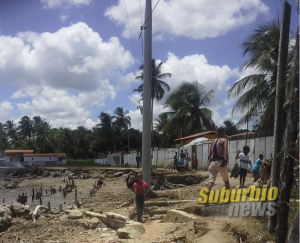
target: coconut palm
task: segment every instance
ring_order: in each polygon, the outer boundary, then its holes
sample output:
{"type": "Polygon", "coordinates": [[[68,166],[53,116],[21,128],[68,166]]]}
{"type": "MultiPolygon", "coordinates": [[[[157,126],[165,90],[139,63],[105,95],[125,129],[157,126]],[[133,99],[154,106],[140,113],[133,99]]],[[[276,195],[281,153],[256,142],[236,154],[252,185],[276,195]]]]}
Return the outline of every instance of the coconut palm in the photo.
{"type": "MultiPolygon", "coordinates": [[[[152,119],[151,117],[152,123],[151,127],[152,133],[152,142],[154,142],[153,123],[153,102],[155,98],[158,101],[162,99],[163,98],[165,94],[165,90],[168,91],[170,90],[170,86],[165,82],[161,79],[164,79],[168,77],[171,77],[171,73],[162,73],[161,67],[162,67],[163,62],[157,63],[155,59],[152,59],[151,68],[152,66],[151,75],[151,113],[152,119]]],[[[142,71],[141,75],[136,77],[136,79],[140,80],[144,80],[144,65],[141,65],[139,69],[142,71]]],[[[143,93],[143,84],[141,84],[135,91],[140,92],[138,93],[143,93]]]]}
{"type": "Polygon", "coordinates": [[[23,116],[19,122],[18,131],[19,129],[20,134],[22,134],[24,138],[26,138],[30,139],[31,136],[33,132],[33,122],[29,116],[23,116]]]}
{"type": "Polygon", "coordinates": [[[127,130],[128,146],[128,153],[129,151],[129,128],[131,125],[131,119],[128,115],[128,113],[130,112],[126,111],[124,113],[123,108],[119,107],[114,111],[115,116],[114,116],[111,118],[115,120],[114,122],[119,131],[123,130],[127,130]]]}
{"type": "Polygon", "coordinates": [[[58,141],[59,146],[61,150],[61,151],[66,152],[68,157],[70,156],[70,152],[71,152],[74,146],[74,139],[72,130],[68,128],[60,128],[59,132],[58,141]]]}
{"type": "Polygon", "coordinates": [[[229,136],[233,135],[238,134],[238,130],[236,126],[233,121],[229,120],[225,120],[223,123],[223,124],[225,128],[225,134],[229,136]]]}
{"type": "Polygon", "coordinates": [[[7,135],[9,136],[15,132],[16,128],[16,126],[13,120],[8,120],[3,126],[3,128],[7,135]]]}
{"type": "Polygon", "coordinates": [[[99,126],[102,130],[102,132],[105,137],[107,141],[109,141],[113,143],[114,151],[116,151],[116,146],[114,141],[115,133],[116,135],[116,130],[115,125],[111,116],[110,115],[110,114],[103,112],[101,112],[100,116],[97,117],[99,118],[101,123],[96,125],[99,126]]]}
{"type": "MultiPolygon", "coordinates": [[[[250,119],[253,114],[257,114],[263,111],[263,114],[261,118],[262,128],[272,129],[274,123],[275,91],[276,87],[277,67],[278,52],[279,48],[280,26],[279,21],[272,20],[266,24],[260,25],[252,34],[248,36],[247,40],[241,44],[244,51],[244,55],[248,54],[249,58],[244,65],[244,69],[253,68],[258,72],[256,74],[250,75],[239,80],[232,86],[228,92],[228,97],[231,97],[241,95],[235,103],[233,107],[232,113],[242,113],[242,117],[238,123],[239,124],[243,124],[250,120],[250,119]]],[[[292,55],[290,53],[289,58],[289,66],[291,66],[292,55]]]]}
{"type": "Polygon", "coordinates": [[[165,107],[167,107],[171,109],[173,113],[173,117],[167,127],[177,127],[180,122],[184,121],[184,125],[187,129],[189,133],[193,133],[211,129],[215,126],[212,117],[212,111],[206,107],[209,103],[214,91],[212,90],[206,93],[204,86],[196,81],[191,83],[185,82],[178,87],[168,98],[165,103],[165,107]]]}
{"type": "Polygon", "coordinates": [[[160,132],[165,133],[165,128],[169,120],[168,115],[167,113],[161,113],[158,117],[158,119],[155,119],[156,123],[155,122],[155,127],[154,127],[157,132],[160,132]]]}
{"type": "Polygon", "coordinates": [[[131,119],[128,115],[129,112],[127,111],[124,112],[123,108],[119,107],[114,111],[115,116],[112,116],[112,119],[114,119],[114,122],[116,126],[120,131],[123,130],[128,130],[128,129],[131,125],[131,119]]]}
{"type": "Polygon", "coordinates": [[[77,148],[80,153],[83,157],[85,160],[87,157],[91,141],[91,131],[82,126],[79,126],[75,131],[75,142],[77,146],[77,148]]]}

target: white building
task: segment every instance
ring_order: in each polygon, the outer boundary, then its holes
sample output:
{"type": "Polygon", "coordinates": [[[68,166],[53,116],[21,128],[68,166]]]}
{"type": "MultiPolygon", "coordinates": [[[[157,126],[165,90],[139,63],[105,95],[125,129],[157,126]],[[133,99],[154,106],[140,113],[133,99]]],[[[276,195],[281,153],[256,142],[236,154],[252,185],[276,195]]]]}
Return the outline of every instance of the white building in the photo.
{"type": "Polygon", "coordinates": [[[30,165],[30,166],[34,164],[42,166],[49,165],[65,165],[67,161],[67,158],[65,153],[40,153],[42,154],[34,153],[25,153],[24,156],[24,163],[21,163],[25,165],[30,165]]]}

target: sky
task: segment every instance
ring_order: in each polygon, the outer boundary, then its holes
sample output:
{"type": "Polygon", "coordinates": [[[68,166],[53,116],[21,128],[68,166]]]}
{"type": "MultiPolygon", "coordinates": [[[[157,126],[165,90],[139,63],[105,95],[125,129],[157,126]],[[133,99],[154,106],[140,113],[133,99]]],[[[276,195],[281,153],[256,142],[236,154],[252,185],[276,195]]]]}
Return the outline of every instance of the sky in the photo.
{"type": "MultiPolygon", "coordinates": [[[[142,82],[134,78],[140,74],[138,69],[142,62],[142,38],[139,39],[140,27],[145,21],[145,0],[0,0],[0,123],[11,119],[17,124],[22,116],[40,116],[45,119],[54,127],[67,127],[73,129],[79,126],[92,127],[99,123],[98,117],[102,111],[112,115],[117,106],[129,111],[133,128],[142,129],[142,116],[137,106],[140,95],[134,91],[142,82]]],[[[162,71],[171,73],[172,77],[165,79],[171,89],[160,102],[154,102],[154,119],[162,112],[168,110],[164,106],[164,102],[170,93],[178,88],[183,81],[190,82],[197,81],[205,86],[206,91],[214,90],[214,95],[208,107],[213,111],[213,119],[218,126],[225,120],[231,119],[235,122],[239,120],[239,114],[232,115],[232,107],[237,98],[227,99],[227,90],[239,79],[258,71],[251,69],[243,70],[243,65],[247,59],[240,45],[253,30],[272,19],[281,17],[282,0],[188,0],[160,0],[153,12],[153,35],[152,58],[163,62],[162,71]]],[[[292,5],[291,32],[294,37],[298,24],[297,6],[290,0],[292,5]]],[[[152,0],[152,9],[158,1],[152,0]]]]}

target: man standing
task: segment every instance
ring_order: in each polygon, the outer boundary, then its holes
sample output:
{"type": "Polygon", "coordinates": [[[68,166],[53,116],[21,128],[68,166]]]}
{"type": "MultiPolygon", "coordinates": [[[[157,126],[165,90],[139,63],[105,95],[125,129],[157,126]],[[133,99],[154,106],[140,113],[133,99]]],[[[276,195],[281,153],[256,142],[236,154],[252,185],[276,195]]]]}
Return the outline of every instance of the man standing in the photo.
{"type": "Polygon", "coordinates": [[[249,163],[251,168],[252,168],[251,159],[249,155],[250,149],[250,147],[246,145],[246,146],[243,147],[243,153],[240,153],[240,149],[237,154],[236,159],[240,159],[240,172],[239,170],[240,178],[240,186],[241,188],[244,187],[245,181],[247,174],[248,167],[249,163]]]}
{"type": "Polygon", "coordinates": [[[137,152],[136,158],[137,168],[139,168],[140,158],[139,152],[138,154],[137,152]]]}
{"type": "MultiPolygon", "coordinates": [[[[208,169],[209,173],[210,173],[209,178],[209,182],[207,186],[208,190],[208,200],[209,198],[210,191],[214,184],[218,173],[220,173],[225,184],[226,189],[230,190],[230,185],[229,181],[227,165],[228,163],[228,141],[225,137],[225,128],[220,126],[217,130],[218,137],[216,140],[212,141],[209,155],[208,159],[210,160],[210,165],[208,169]]],[[[207,201],[207,205],[209,204],[207,201]]]]}
{"type": "Polygon", "coordinates": [[[175,154],[173,157],[174,165],[173,169],[176,170],[177,169],[178,161],[178,154],[176,151],[175,154]]]}

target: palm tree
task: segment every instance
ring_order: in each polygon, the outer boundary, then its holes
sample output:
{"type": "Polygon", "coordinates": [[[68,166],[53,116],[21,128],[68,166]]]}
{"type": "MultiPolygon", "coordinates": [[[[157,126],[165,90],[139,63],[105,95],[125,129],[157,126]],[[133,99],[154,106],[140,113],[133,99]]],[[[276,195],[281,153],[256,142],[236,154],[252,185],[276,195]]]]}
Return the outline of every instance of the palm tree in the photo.
{"type": "Polygon", "coordinates": [[[173,116],[167,126],[170,127],[178,127],[179,123],[184,121],[185,126],[190,134],[191,133],[200,132],[206,130],[211,129],[215,126],[212,117],[212,111],[205,107],[209,104],[209,103],[214,91],[212,90],[206,93],[204,86],[196,81],[192,82],[194,83],[185,82],[179,86],[179,88],[172,93],[165,102],[165,106],[171,109],[173,113],[173,116]]]}
{"type": "MultiPolygon", "coordinates": [[[[156,60],[152,58],[151,83],[151,113],[152,119],[151,117],[152,123],[152,129],[151,127],[152,133],[152,142],[154,141],[153,124],[153,102],[155,98],[158,101],[162,99],[163,98],[165,94],[165,90],[168,91],[170,90],[170,86],[165,82],[161,79],[164,79],[168,77],[171,77],[171,73],[162,73],[161,67],[162,67],[163,62],[156,64],[156,60]]],[[[136,79],[140,80],[144,80],[144,65],[141,65],[139,69],[142,71],[141,75],[136,77],[136,79]]],[[[141,84],[135,91],[140,92],[138,93],[143,93],[143,84],[141,84]]]]}
{"type": "Polygon", "coordinates": [[[14,132],[16,129],[16,125],[15,125],[13,120],[8,120],[3,126],[3,128],[7,135],[9,136],[14,133],[14,132]]]}
{"type": "Polygon", "coordinates": [[[236,126],[233,121],[229,120],[225,120],[223,123],[225,127],[226,135],[230,136],[233,135],[238,134],[238,130],[236,126]]]}
{"type": "Polygon", "coordinates": [[[19,124],[18,128],[19,132],[23,135],[24,138],[29,138],[29,140],[33,132],[33,122],[30,117],[26,116],[23,116],[19,122],[19,124]]]}
{"type": "Polygon", "coordinates": [[[85,127],[81,126],[79,126],[75,131],[75,141],[78,148],[78,149],[85,159],[88,157],[88,153],[90,145],[91,139],[91,131],[86,129],[85,127]]]}
{"type": "Polygon", "coordinates": [[[130,112],[126,111],[124,113],[123,108],[119,107],[114,111],[115,116],[114,116],[111,118],[116,120],[114,122],[116,126],[121,132],[122,129],[127,130],[128,140],[128,153],[129,151],[129,128],[131,125],[131,117],[126,115],[130,112]]]}
{"type": "MultiPolygon", "coordinates": [[[[241,95],[235,103],[233,107],[232,113],[243,113],[242,117],[238,123],[239,124],[243,124],[250,120],[251,116],[258,113],[263,112],[263,114],[261,118],[262,128],[267,129],[271,129],[274,124],[275,91],[276,87],[277,67],[278,52],[279,48],[280,26],[279,21],[273,20],[266,24],[260,25],[252,34],[248,36],[247,40],[241,44],[244,50],[244,55],[250,55],[244,66],[244,69],[251,68],[257,69],[257,74],[250,75],[237,81],[230,89],[228,92],[228,98],[234,96],[241,95]]],[[[291,69],[291,63],[292,55],[289,53],[289,60],[288,69],[291,69]]]]}
{"type": "Polygon", "coordinates": [[[74,140],[72,130],[68,128],[60,128],[59,133],[58,140],[59,146],[62,152],[66,152],[68,157],[70,156],[70,153],[73,148],[74,144],[74,140]]]}
{"type": "Polygon", "coordinates": [[[4,127],[4,123],[3,125],[0,121],[0,152],[2,152],[9,147],[8,137],[7,137],[4,127]]]}
{"type": "Polygon", "coordinates": [[[159,132],[165,133],[165,128],[169,120],[168,115],[167,113],[161,113],[158,118],[159,119],[155,119],[157,123],[155,123],[155,129],[158,133],[159,132]]]}
{"type": "Polygon", "coordinates": [[[110,114],[103,112],[101,112],[100,116],[97,117],[99,118],[101,123],[96,125],[99,126],[100,126],[102,130],[103,134],[107,140],[107,141],[111,141],[113,143],[114,151],[116,151],[116,148],[114,140],[115,134],[116,132],[115,125],[111,116],[110,115],[110,114]]]}

